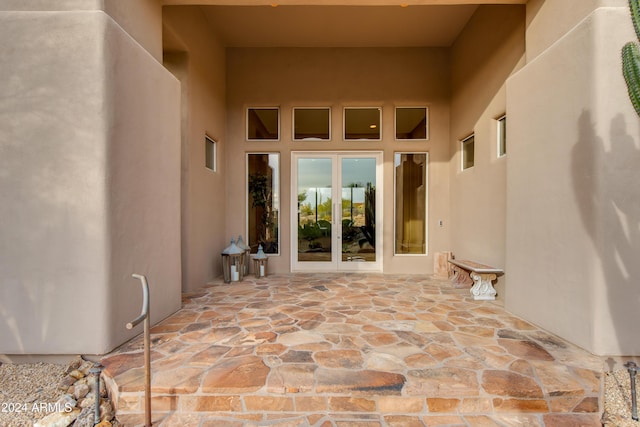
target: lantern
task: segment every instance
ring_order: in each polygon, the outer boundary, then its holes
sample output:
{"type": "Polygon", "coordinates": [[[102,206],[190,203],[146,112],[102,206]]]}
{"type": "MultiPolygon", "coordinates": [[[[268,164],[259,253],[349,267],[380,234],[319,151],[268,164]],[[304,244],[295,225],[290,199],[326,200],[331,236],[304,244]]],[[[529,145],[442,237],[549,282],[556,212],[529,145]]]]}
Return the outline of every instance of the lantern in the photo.
{"type": "Polygon", "coordinates": [[[257,254],[255,255],[253,260],[254,264],[254,271],[256,278],[265,277],[267,274],[267,269],[268,257],[263,251],[262,245],[259,245],[257,254]]]}
{"type": "Polygon", "coordinates": [[[231,244],[222,251],[222,265],[224,281],[226,283],[234,282],[242,280],[244,276],[244,256],[245,252],[237,246],[234,239],[231,239],[231,244]]]}
{"type": "Polygon", "coordinates": [[[244,243],[243,239],[241,235],[239,235],[238,238],[236,245],[242,250],[243,250],[245,254],[244,257],[244,275],[248,275],[249,274],[250,262],[250,247],[244,243]]]}

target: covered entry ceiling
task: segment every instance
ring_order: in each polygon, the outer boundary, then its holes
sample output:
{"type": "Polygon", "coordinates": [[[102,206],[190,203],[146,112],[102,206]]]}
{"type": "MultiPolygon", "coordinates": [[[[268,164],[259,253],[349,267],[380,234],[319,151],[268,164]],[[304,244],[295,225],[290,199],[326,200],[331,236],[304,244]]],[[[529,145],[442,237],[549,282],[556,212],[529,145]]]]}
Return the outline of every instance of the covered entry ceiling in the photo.
{"type": "MultiPolygon", "coordinates": [[[[471,17],[480,5],[524,5],[529,0],[162,0],[164,7],[183,6],[199,6],[222,42],[228,47],[448,47],[452,45],[471,17]]],[[[175,48],[172,35],[164,33],[165,49],[175,48]]]]}
{"type": "Polygon", "coordinates": [[[214,30],[221,38],[224,44],[231,47],[448,47],[453,43],[477,8],[477,5],[435,6],[301,6],[258,6],[254,7],[232,6],[203,6],[204,11],[214,30]]]}

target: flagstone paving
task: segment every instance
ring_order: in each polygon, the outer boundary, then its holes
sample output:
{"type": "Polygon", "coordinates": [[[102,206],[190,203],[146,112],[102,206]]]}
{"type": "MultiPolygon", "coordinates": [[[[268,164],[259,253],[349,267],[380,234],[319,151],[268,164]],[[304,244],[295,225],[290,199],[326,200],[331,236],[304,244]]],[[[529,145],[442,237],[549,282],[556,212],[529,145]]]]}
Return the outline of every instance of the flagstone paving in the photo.
{"type": "MultiPolygon", "coordinates": [[[[217,281],[199,291],[183,295],[183,308],[152,328],[152,407],[154,426],[317,426],[321,427],[390,426],[600,426],[603,383],[603,360],[505,311],[498,302],[474,301],[467,289],[454,289],[448,281],[423,276],[368,274],[295,274],[277,275],[230,284],[217,281]]],[[[117,419],[126,426],[143,425],[144,400],[142,339],[141,335],[102,359],[105,377],[117,409],[117,419]]]]}

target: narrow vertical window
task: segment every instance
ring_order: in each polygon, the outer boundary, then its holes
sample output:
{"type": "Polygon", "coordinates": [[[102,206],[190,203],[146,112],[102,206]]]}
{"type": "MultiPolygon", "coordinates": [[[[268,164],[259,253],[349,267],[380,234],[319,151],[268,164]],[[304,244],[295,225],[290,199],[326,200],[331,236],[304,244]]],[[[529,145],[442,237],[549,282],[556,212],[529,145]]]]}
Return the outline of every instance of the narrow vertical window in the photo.
{"type": "Polygon", "coordinates": [[[247,158],[247,210],[248,242],[252,253],[256,253],[259,245],[262,245],[264,252],[270,254],[275,254],[279,253],[279,154],[273,153],[248,153],[247,158]]]}
{"type": "Polygon", "coordinates": [[[497,149],[498,157],[502,157],[502,156],[506,155],[506,115],[503,116],[497,119],[497,149]]]}
{"type": "Polygon", "coordinates": [[[462,161],[462,170],[470,168],[474,166],[474,140],[475,138],[473,134],[466,138],[461,141],[462,161]]]}
{"type": "Polygon", "coordinates": [[[279,108],[275,107],[271,108],[247,108],[247,141],[275,141],[279,140],[280,121],[279,118],[279,108]]]}
{"type": "Polygon", "coordinates": [[[216,172],[216,149],[217,149],[216,145],[216,141],[209,137],[205,135],[205,167],[215,172],[216,172]]]}
{"type": "Polygon", "coordinates": [[[427,254],[427,248],[427,153],[394,153],[395,185],[395,255],[412,254],[427,254]]]}

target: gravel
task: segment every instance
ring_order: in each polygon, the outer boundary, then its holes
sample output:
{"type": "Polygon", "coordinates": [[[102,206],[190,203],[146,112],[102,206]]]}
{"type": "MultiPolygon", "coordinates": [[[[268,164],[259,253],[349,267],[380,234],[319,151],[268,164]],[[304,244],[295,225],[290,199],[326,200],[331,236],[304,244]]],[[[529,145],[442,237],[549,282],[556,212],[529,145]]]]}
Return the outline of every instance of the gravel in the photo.
{"type": "MultiPolygon", "coordinates": [[[[29,364],[0,364],[0,427],[32,427],[34,422],[49,414],[46,403],[55,403],[64,393],[58,387],[65,375],[68,366],[42,363],[33,363],[29,364]]],[[[607,427],[640,427],[640,422],[632,420],[630,388],[630,379],[626,368],[605,373],[605,396],[603,420],[603,425],[607,427]]],[[[637,382],[640,389],[640,375],[637,382]]]]}
{"type": "MultiPolygon", "coordinates": [[[[630,388],[630,377],[626,368],[605,373],[605,398],[604,407],[603,424],[608,427],[640,427],[640,422],[632,420],[632,408],[630,388]]],[[[640,387],[640,376],[636,378],[637,387],[640,387]]],[[[636,396],[640,397],[636,391],[636,396]]]]}
{"type": "Polygon", "coordinates": [[[65,374],[66,366],[46,363],[12,364],[0,364],[0,427],[22,427],[33,426],[33,423],[47,415],[55,409],[55,404],[49,411],[48,404],[56,402],[60,396],[64,394],[58,387],[65,374]]]}

